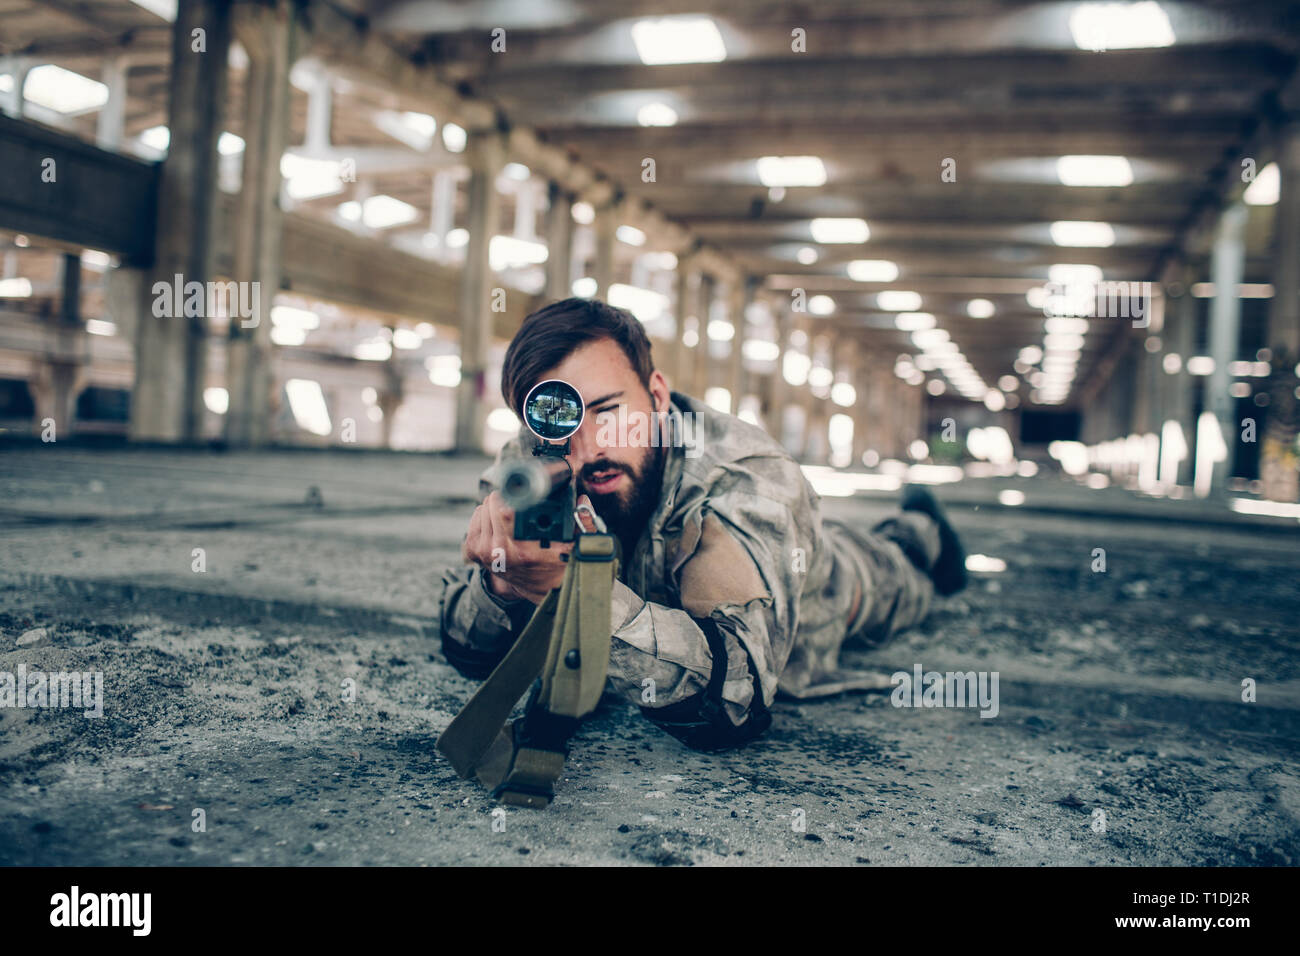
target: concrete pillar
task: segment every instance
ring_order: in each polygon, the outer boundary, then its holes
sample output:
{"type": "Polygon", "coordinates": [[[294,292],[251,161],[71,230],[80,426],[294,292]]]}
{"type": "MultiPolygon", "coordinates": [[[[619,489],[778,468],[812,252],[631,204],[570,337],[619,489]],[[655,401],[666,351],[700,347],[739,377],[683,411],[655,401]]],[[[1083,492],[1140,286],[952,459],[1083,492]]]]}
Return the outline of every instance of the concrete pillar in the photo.
{"type": "Polygon", "coordinates": [[[1181,295],[1168,297],[1162,333],[1162,348],[1158,356],[1158,406],[1160,413],[1156,428],[1161,437],[1161,482],[1167,484],[1188,484],[1191,479],[1192,460],[1190,452],[1194,436],[1193,405],[1193,379],[1186,369],[1186,361],[1195,346],[1197,303],[1191,292],[1191,285],[1196,279],[1195,271],[1187,267],[1177,276],[1181,295]]]}
{"type": "Polygon", "coordinates": [[[105,272],[104,289],[105,303],[109,316],[117,327],[118,335],[134,346],[142,316],[149,311],[153,297],[150,291],[151,277],[148,269],[120,265],[105,272]]]}
{"type": "Polygon", "coordinates": [[[910,461],[907,419],[908,387],[906,383],[894,376],[891,386],[891,397],[886,409],[887,420],[890,428],[894,456],[906,461],[910,461]]]}
{"type": "Polygon", "coordinates": [[[405,389],[400,366],[397,360],[397,353],[395,349],[388,361],[384,365],[384,386],[378,390],[377,404],[382,413],[381,428],[381,436],[382,448],[392,448],[392,430],[395,417],[405,398],[405,389]]]}
{"type": "Polygon", "coordinates": [[[845,411],[852,417],[854,423],[852,467],[856,469],[863,467],[863,456],[870,446],[870,433],[869,395],[870,379],[864,345],[859,339],[850,339],[846,344],[846,358],[849,370],[848,381],[854,387],[855,399],[853,406],[845,411]]]}
{"type": "Polygon", "coordinates": [[[519,239],[533,241],[537,241],[537,219],[540,202],[540,190],[546,186],[536,180],[530,179],[516,184],[514,190],[514,216],[513,237],[519,239]]]}
{"type": "Polygon", "coordinates": [[[776,338],[778,349],[774,370],[769,379],[768,388],[764,408],[763,419],[769,433],[784,447],[787,439],[784,432],[785,409],[790,393],[790,387],[784,376],[784,365],[785,357],[790,347],[790,341],[793,325],[787,304],[783,301],[774,310],[776,325],[776,338]]]}
{"type": "Polygon", "coordinates": [[[1272,280],[1274,296],[1270,303],[1268,344],[1276,351],[1282,346],[1291,358],[1300,358],[1300,116],[1293,116],[1279,129],[1277,154],[1280,176],[1280,191],[1274,217],[1273,258],[1272,280]]]}
{"type": "Polygon", "coordinates": [[[133,441],[188,442],[201,438],[208,319],[205,315],[187,316],[175,309],[176,297],[185,302],[184,286],[193,282],[204,284],[213,278],[215,205],[219,156],[217,146],[222,131],[232,7],[222,0],[195,0],[180,5],[173,27],[169,114],[170,146],[162,171],[158,200],[154,308],[141,315],[136,341],[135,381],[128,434],[133,441]],[[192,51],[192,31],[203,30],[204,52],[192,51]],[[174,295],[177,281],[183,286],[180,295],[174,295]]]}
{"type": "Polygon", "coordinates": [[[80,313],[80,255],[66,253],[62,258],[62,276],[59,314],[54,321],[55,344],[46,361],[38,366],[29,384],[36,410],[35,427],[38,434],[43,431],[46,420],[53,420],[56,441],[74,434],[76,401],[85,384],[89,358],[85,329],[80,313]]]}
{"type": "Polygon", "coordinates": [[[1164,346],[1165,311],[1167,303],[1162,287],[1159,294],[1153,294],[1150,304],[1150,323],[1148,328],[1138,336],[1139,345],[1142,350],[1140,369],[1142,380],[1140,389],[1142,416],[1138,429],[1141,434],[1159,434],[1163,418],[1162,401],[1164,397],[1161,366],[1164,346]]]}
{"type": "Polygon", "coordinates": [[[574,226],[572,215],[573,197],[553,181],[548,187],[549,204],[545,225],[546,241],[548,255],[545,272],[546,276],[545,296],[551,300],[559,300],[572,296],[572,262],[574,226]]]}
{"type": "MultiPolygon", "coordinates": [[[[818,428],[818,424],[816,420],[817,402],[811,391],[811,388],[806,379],[801,385],[795,387],[795,402],[802,410],[803,428],[795,449],[796,457],[807,460],[817,452],[814,435],[818,428]]],[[[809,370],[811,373],[811,360],[815,352],[815,344],[812,318],[807,312],[796,313],[795,323],[798,329],[803,333],[809,370]]]]}
{"type": "Polygon", "coordinates": [[[457,170],[444,169],[434,173],[431,212],[430,230],[437,239],[437,259],[446,262],[450,257],[447,245],[447,235],[453,229],[456,200],[457,186],[459,178],[457,170]]]}
{"type": "Polygon", "coordinates": [[[1274,296],[1270,303],[1268,344],[1274,355],[1269,391],[1271,401],[1266,414],[1267,423],[1262,442],[1260,462],[1264,496],[1272,500],[1294,502],[1300,499],[1300,473],[1294,453],[1300,422],[1296,413],[1297,379],[1293,369],[1300,360],[1300,115],[1293,114],[1278,128],[1277,151],[1280,179],[1280,193],[1274,216],[1273,259],[1272,280],[1274,296]]]}
{"type": "Polygon", "coordinates": [[[280,281],[280,255],[282,243],[282,215],[277,201],[281,186],[280,159],[287,144],[289,128],[289,72],[294,58],[295,32],[293,8],[286,0],[280,0],[275,6],[241,5],[236,12],[235,30],[249,57],[246,81],[242,184],[234,223],[234,279],[258,291],[249,297],[254,314],[246,319],[232,312],[227,343],[227,386],[229,397],[224,436],[231,447],[252,448],[263,446],[270,437],[272,400],[275,387],[270,312],[280,281]]]}
{"type": "Polygon", "coordinates": [[[596,209],[594,222],[595,238],[595,252],[592,276],[596,281],[597,287],[593,298],[607,300],[609,287],[614,282],[614,262],[616,235],[621,213],[621,202],[613,201],[596,209]]]}
{"type": "Polygon", "coordinates": [[[1243,275],[1245,251],[1244,233],[1248,210],[1244,203],[1236,202],[1223,211],[1217,227],[1212,251],[1211,278],[1216,291],[1211,306],[1209,333],[1209,353],[1216,366],[1208,379],[1206,392],[1207,408],[1217,419],[1227,451],[1224,459],[1214,466],[1213,489],[1221,493],[1226,489],[1226,479],[1233,474],[1235,455],[1240,438],[1238,424],[1235,420],[1235,399],[1228,393],[1233,379],[1229,372],[1229,364],[1238,358],[1240,335],[1240,301],[1237,290],[1243,275]]]}
{"type": "Polygon", "coordinates": [[[12,87],[0,100],[0,109],[14,118],[22,118],[24,106],[23,90],[28,74],[38,62],[22,57],[0,57],[0,72],[9,73],[12,78],[12,87]]]}
{"type": "Polygon", "coordinates": [[[465,153],[471,173],[468,183],[468,241],[462,274],[460,339],[461,379],[457,389],[455,449],[464,452],[482,452],[486,415],[486,377],[492,329],[492,274],[489,262],[489,244],[499,218],[499,199],[494,182],[504,164],[505,150],[501,136],[494,131],[475,131],[470,134],[465,153]]]}
{"type": "Polygon", "coordinates": [[[711,363],[709,344],[708,327],[717,291],[716,279],[710,275],[702,275],[699,282],[697,316],[698,340],[695,349],[692,377],[692,395],[703,401],[707,391],[711,384],[711,363]]]}
{"type": "Polygon", "coordinates": [[[308,155],[323,157],[328,154],[331,143],[332,115],[332,83],[323,63],[313,62],[311,74],[311,87],[308,92],[307,109],[304,134],[304,150],[308,155]]]}
{"type": "Polygon", "coordinates": [[[909,446],[911,439],[909,421],[909,408],[910,398],[908,385],[896,376],[892,376],[889,399],[885,409],[886,419],[890,433],[892,456],[910,462],[909,446]]]}
{"type": "Polygon", "coordinates": [[[897,450],[892,429],[892,418],[891,403],[894,391],[894,384],[897,380],[891,364],[885,360],[878,359],[872,363],[870,398],[871,420],[870,426],[871,444],[882,459],[897,457],[897,450]]]}
{"type": "Polygon", "coordinates": [[[108,99],[97,115],[96,145],[109,150],[120,150],[123,138],[127,93],[128,59],[122,55],[107,59],[103,67],[101,80],[108,89],[108,99]]]}
{"type": "Polygon", "coordinates": [[[690,320],[694,319],[698,310],[700,274],[688,256],[684,254],[678,258],[675,286],[674,325],[675,331],[674,340],[666,355],[670,389],[693,395],[689,362],[691,354],[683,339],[690,320]]]}
{"type": "Polygon", "coordinates": [[[730,410],[732,415],[738,415],[740,408],[740,403],[748,388],[743,361],[743,347],[747,337],[747,311],[757,288],[757,281],[754,277],[746,276],[733,281],[727,297],[728,318],[734,329],[727,367],[727,388],[730,395],[730,410]]]}

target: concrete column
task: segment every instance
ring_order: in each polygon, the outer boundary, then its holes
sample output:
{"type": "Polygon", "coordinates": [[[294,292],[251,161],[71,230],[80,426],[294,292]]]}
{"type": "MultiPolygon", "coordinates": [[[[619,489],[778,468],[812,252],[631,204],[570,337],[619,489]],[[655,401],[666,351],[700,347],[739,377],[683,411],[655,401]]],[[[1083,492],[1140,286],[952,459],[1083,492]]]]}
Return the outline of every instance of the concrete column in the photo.
{"type": "Polygon", "coordinates": [[[490,239],[497,226],[500,207],[494,181],[504,164],[505,152],[501,136],[493,131],[477,131],[470,134],[465,153],[471,173],[468,183],[468,241],[462,274],[460,339],[461,379],[457,389],[455,448],[463,452],[482,452],[486,415],[486,377],[493,322],[491,304],[493,276],[489,264],[490,239]]]}
{"type": "Polygon", "coordinates": [[[1272,283],[1274,287],[1274,296],[1270,303],[1268,343],[1274,351],[1284,347],[1291,358],[1300,358],[1300,116],[1293,116],[1280,128],[1278,135],[1278,161],[1280,176],[1280,191],[1274,219],[1272,283]]]}
{"type": "Polygon", "coordinates": [[[1237,290],[1243,275],[1245,251],[1244,233],[1248,210],[1242,202],[1235,202],[1223,212],[1216,231],[1212,253],[1211,276],[1216,291],[1211,306],[1209,334],[1209,352],[1216,365],[1208,380],[1206,395],[1207,407],[1218,421],[1227,451],[1224,460],[1216,463],[1214,468],[1213,489],[1221,494],[1225,489],[1227,478],[1231,476],[1240,435],[1235,416],[1235,400],[1229,392],[1232,381],[1228,365],[1238,358],[1240,335],[1240,301],[1237,290]]]}
{"type": "Polygon", "coordinates": [[[885,408],[886,420],[889,430],[892,457],[907,461],[911,460],[908,447],[911,440],[909,421],[909,386],[895,376],[891,376],[888,401],[885,408]]]}
{"type": "Polygon", "coordinates": [[[784,447],[787,439],[784,433],[785,409],[791,389],[784,376],[784,364],[785,356],[790,347],[790,338],[793,326],[787,304],[782,302],[774,310],[778,351],[774,370],[769,380],[768,389],[764,409],[763,419],[769,433],[784,447]]]}
{"type": "Polygon", "coordinates": [[[621,203],[616,200],[595,209],[594,229],[595,233],[595,252],[592,276],[596,281],[597,287],[593,298],[607,300],[609,287],[614,282],[614,261],[616,234],[621,212],[621,203]]]}
{"type": "Polygon", "coordinates": [[[849,339],[846,343],[846,359],[849,370],[848,382],[854,387],[855,399],[853,406],[845,411],[852,417],[854,424],[852,467],[856,469],[863,467],[863,456],[870,446],[870,420],[868,396],[870,383],[864,345],[859,339],[849,339]]]}
{"type": "Polygon", "coordinates": [[[307,94],[307,108],[305,122],[303,151],[314,157],[323,157],[328,154],[331,143],[332,113],[332,85],[324,64],[313,60],[310,64],[311,74],[311,87],[307,94]]]}
{"type": "Polygon", "coordinates": [[[890,429],[893,456],[906,461],[911,461],[908,451],[907,406],[908,399],[906,383],[894,376],[891,385],[891,396],[886,408],[887,421],[890,429]]]}
{"type": "Polygon", "coordinates": [[[870,447],[878,453],[881,459],[896,457],[893,438],[890,428],[890,405],[893,383],[896,379],[890,363],[877,357],[870,365],[869,425],[870,447]]]}
{"type": "Polygon", "coordinates": [[[717,283],[712,275],[702,275],[699,283],[697,315],[698,341],[695,349],[692,378],[692,396],[703,401],[706,393],[711,384],[711,362],[709,344],[708,327],[713,305],[717,292],[717,283]]]}
{"type": "Polygon", "coordinates": [[[1296,419],[1297,382],[1294,370],[1300,359],[1300,115],[1293,114],[1279,127],[1277,149],[1280,178],[1280,192],[1274,218],[1272,282],[1275,294],[1270,303],[1268,344],[1274,355],[1269,391],[1271,400],[1266,416],[1267,424],[1262,444],[1260,465],[1264,496],[1272,500],[1294,502],[1300,499],[1300,474],[1294,453],[1300,423],[1296,419]]]}
{"type": "MultiPolygon", "coordinates": [[[[825,443],[818,444],[814,433],[819,433],[820,425],[818,418],[818,403],[812,393],[810,384],[806,381],[796,388],[796,402],[802,408],[804,425],[800,440],[797,444],[797,457],[806,460],[811,460],[820,454],[820,449],[825,443]]],[[[796,322],[799,329],[805,334],[806,352],[811,372],[811,360],[815,352],[815,343],[813,319],[807,312],[797,314],[796,322]]]]}
{"type": "Polygon", "coordinates": [[[747,309],[752,302],[757,286],[757,279],[747,276],[733,282],[727,297],[728,318],[734,329],[727,367],[727,388],[731,397],[730,410],[732,415],[738,415],[740,408],[740,403],[748,387],[743,360],[743,346],[747,336],[747,309]]]}
{"type": "Polygon", "coordinates": [[[54,420],[56,441],[74,434],[75,407],[77,399],[85,384],[89,358],[85,329],[80,312],[80,255],[66,253],[62,258],[62,276],[59,314],[54,321],[55,347],[29,382],[36,410],[35,426],[37,433],[41,433],[45,419],[54,420]]]}
{"type": "Polygon", "coordinates": [[[447,235],[453,229],[458,177],[456,170],[444,169],[434,173],[433,184],[430,230],[437,238],[437,259],[444,262],[450,258],[447,243],[447,235]]]}
{"type": "Polygon", "coordinates": [[[1169,297],[1165,312],[1161,351],[1157,357],[1159,368],[1157,372],[1160,416],[1156,426],[1161,438],[1162,472],[1159,479],[1164,483],[1185,484],[1190,482],[1192,463],[1190,452],[1194,436],[1193,405],[1193,380],[1186,370],[1186,361],[1195,346],[1197,303],[1191,292],[1191,285],[1196,279],[1195,271],[1187,267],[1177,276],[1182,295],[1169,297]],[[1179,454],[1183,456],[1179,464],[1174,464],[1179,454]],[[1177,356],[1176,366],[1170,356],[1177,356]]]}
{"type": "Polygon", "coordinates": [[[0,58],[0,71],[11,74],[13,84],[11,90],[0,99],[0,109],[11,116],[17,118],[22,118],[24,106],[23,89],[29,72],[37,63],[21,56],[0,58]]]}
{"type": "Polygon", "coordinates": [[[175,313],[174,283],[185,284],[213,279],[215,206],[218,168],[218,140],[222,130],[231,24],[231,4],[222,0],[196,0],[180,5],[173,27],[169,114],[170,146],[162,171],[158,202],[154,308],[141,315],[136,342],[135,380],[128,433],[132,441],[189,442],[201,438],[208,318],[175,313]],[[192,32],[201,29],[206,42],[203,53],[192,51],[192,32]]]}
{"type": "Polygon", "coordinates": [[[553,181],[549,186],[549,206],[545,222],[546,244],[548,249],[545,294],[549,300],[560,300],[572,296],[572,264],[574,225],[572,217],[573,197],[553,181]]]}
{"type": "Polygon", "coordinates": [[[683,339],[688,323],[698,311],[700,274],[686,254],[679,256],[675,280],[674,326],[675,330],[674,339],[666,357],[670,388],[676,391],[692,394],[691,370],[688,364],[691,354],[683,339]]]}
{"type": "Polygon", "coordinates": [[[531,179],[516,184],[514,191],[515,202],[513,236],[519,239],[537,241],[537,219],[540,202],[540,190],[546,186],[536,180],[531,179]]]}
{"type": "Polygon", "coordinates": [[[96,144],[102,148],[112,150],[120,149],[123,138],[127,93],[128,59],[122,56],[116,56],[107,60],[103,67],[101,81],[108,87],[108,100],[100,110],[97,117],[96,144]]]}
{"type": "Polygon", "coordinates": [[[382,413],[381,436],[382,448],[392,448],[392,431],[395,415],[405,399],[405,389],[400,366],[397,359],[397,349],[384,364],[384,385],[377,393],[377,403],[382,413]]]}
{"type": "Polygon", "coordinates": [[[275,387],[270,312],[280,281],[280,257],[282,242],[282,215],[277,201],[281,186],[280,161],[289,137],[289,72],[294,58],[295,26],[292,6],[284,0],[273,6],[241,5],[236,12],[235,30],[249,57],[246,82],[242,184],[235,217],[234,278],[258,292],[250,297],[254,314],[245,320],[232,312],[227,347],[227,385],[229,400],[224,436],[231,447],[254,448],[265,445],[270,436],[272,399],[275,387]]]}

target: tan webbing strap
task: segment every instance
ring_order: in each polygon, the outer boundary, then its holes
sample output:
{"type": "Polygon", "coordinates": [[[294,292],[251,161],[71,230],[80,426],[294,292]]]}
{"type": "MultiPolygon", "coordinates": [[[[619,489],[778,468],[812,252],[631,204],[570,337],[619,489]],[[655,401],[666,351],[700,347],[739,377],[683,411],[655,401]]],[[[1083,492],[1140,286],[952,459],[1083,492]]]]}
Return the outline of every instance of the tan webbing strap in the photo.
{"type": "MultiPolygon", "coordinates": [[[[514,645],[438,739],[436,748],[446,756],[460,776],[467,778],[473,775],[484,754],[489,750],[517,702],[540,673],[551,642],[559,591],[552,591],[538,607],[514,645]]],[[[570,572],[566,569],[566,582],[570,572]]]]}
{"type": "Polygon", "coordinates": [[[563,767],[565,741],[579,719],[595,709],[603,691],[609,660],[612,590],[617,571],[615,540],[608,534],[583,534],[577,538],[561,587],[547,596],[510,652],[439,739],[438,747],[463,777],[473,774],[504,803],[541,808],[548,805],[563,767]],[[515,703],[540,673],[541,686],[525,718],[504,724],[515,703]],[[522,745],[518,739],[530,717],[532,728],[543,727],[548,736],[544,746],[522,745]]]}
{"type": "Polygon", "coordinates": [[[557,616],[559,641],[553,641],[542,673],[543,681],[539,702],[550,713],[578,718],[595,709],[603,689],[608,667],[612,590],[615,570],[613,538],[609,535],[585,534],[579,537],[571,567],[574,579],[567,595],[561,595],[561,609],[557,616]]]}

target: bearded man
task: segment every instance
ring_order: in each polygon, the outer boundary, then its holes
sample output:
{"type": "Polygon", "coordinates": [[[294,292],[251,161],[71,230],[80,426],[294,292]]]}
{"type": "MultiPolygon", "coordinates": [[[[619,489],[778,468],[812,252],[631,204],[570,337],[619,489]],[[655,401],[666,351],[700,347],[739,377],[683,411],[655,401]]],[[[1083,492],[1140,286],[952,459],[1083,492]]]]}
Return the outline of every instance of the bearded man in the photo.
{"type": "MultiPolygon", "coordinates": [[[[570,298],[528,315],[507,351],[502,372],[502,398],[522,419],[524,398],[535,384],[556,378],[576,386],[588,411],[566,455],[579,491],[623,548],[612,604],[613,630],[606,689],[641,707],[646,717],[696,750],[718,750],[741,745],[767,730],[776,694],[807,698],[880,685],[877,678],[841,670],[837,658],[846,640],[872,647],[925,618],[934,594],[953,594],[965,585],[965,552],[939,506],[924,488],[905,489],[900,512],[868,530],[821,518],[818,497],[793,459],[766,431],[670,389],[663,373],[653,367],[650,341],[634,315],[597,300],[570,298]],[[657,423],[658,427],[620,430],[608,426],[617,421],[657,423]],[[686,439],[667,444],[649,437],[667,434],[686,439]]],[[[471,516],[462,554],[469,566],[444,573],[440,609],[443,654],[462,674],[480,680],[492,672],[549,591],[561,585],[566,565],[560,556],[573,546],[513,540],[513,513],[493,490],[471,516]]],[[[497,459],[528,456],[521,428],[497,459]]]]}

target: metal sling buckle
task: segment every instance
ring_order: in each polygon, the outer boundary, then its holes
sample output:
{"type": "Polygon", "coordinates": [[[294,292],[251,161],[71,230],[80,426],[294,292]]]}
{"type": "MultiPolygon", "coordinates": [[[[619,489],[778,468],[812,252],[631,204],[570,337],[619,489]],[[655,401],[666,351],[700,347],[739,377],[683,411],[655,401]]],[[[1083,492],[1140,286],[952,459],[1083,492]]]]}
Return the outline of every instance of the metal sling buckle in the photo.
{"type": "Polygon", "coordinates": [[[574,516],[575,522],[580,529],[584,527],[581,520],[581,516],[584,512],[592,519],[593,525],[599,533],[607,533],[607,527],[605,523],[590,505],[585,503],[577,505],[574,512],[574,516]]]}

